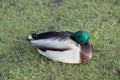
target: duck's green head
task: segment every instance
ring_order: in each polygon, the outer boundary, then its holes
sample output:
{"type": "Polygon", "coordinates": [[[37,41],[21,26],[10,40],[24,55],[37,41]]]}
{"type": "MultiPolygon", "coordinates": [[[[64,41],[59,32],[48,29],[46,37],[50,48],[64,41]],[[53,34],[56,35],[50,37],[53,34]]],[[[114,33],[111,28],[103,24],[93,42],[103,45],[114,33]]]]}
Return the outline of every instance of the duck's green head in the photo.
{"type": "Polygon", "coordinates": [[[74,33],[71,35],[71,38],[79,44],[83,44],[87,43],[88,39],[89,41],[89,36],[87,32],[83,31],[78,31],[74,33]]]}

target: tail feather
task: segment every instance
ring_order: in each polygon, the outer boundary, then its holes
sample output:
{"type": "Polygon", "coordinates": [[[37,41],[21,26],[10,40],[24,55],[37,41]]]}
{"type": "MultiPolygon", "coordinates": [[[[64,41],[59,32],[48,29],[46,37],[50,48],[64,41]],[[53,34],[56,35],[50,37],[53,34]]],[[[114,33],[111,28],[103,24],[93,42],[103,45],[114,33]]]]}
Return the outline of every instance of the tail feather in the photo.
{"type": "Polygon", "coordinates": [[[33,41],[33,39],[31,34],[30,36],[27,36],[29,37],[25,39],[29,42],[31,42],[32,39],[33,41]]]}
{"type": "Polygon", "coordinates": [[[31,35],[27,38],[29,39],[33,39],[31,35]]]}
{"type": "Polygon", "coordinates": [[[34,33],[31,34],[32,39],[38,39],[38,34],[34,33]]]}
{"type": "Polygon", "coordinates": [[[30,34],[26,40],[29,42],[31,42],[33,40],[39,39],[37,38],[39,37],[38,34],[34,33],[31,34],[31,36],[30,34]]]}

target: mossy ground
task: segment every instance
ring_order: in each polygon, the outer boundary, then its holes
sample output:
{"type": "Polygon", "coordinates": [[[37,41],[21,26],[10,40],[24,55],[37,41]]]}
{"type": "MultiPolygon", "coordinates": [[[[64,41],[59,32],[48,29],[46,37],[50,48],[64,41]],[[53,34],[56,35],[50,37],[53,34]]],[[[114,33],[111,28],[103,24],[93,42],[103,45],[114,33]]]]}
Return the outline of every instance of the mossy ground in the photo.
{"type": "Polygon", "coordinates": [[[118,0],[0,0],[0,79],[3,80],[119,80],[120,78],[120,1],[118,0]],[[38,33],[49,31],[53,31],[53,30],[57,31],[62,30],[71,30],[73,31],[84,30],[88,32],[94,49],[93,56],[92,60],[86,64],[80,64],[76,65],[70,64],[66,64],[50,60],[40,55],[34,47],[26,41],[26,38],[30,33],[35,32],[40,32],[38,33]]]}

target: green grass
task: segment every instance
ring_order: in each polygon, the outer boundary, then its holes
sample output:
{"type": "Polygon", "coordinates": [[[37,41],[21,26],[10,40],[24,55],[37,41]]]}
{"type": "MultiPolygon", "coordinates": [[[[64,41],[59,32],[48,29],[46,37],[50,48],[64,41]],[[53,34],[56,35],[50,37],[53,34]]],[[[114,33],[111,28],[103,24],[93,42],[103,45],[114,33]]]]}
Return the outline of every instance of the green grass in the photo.
{"type": "Polygon", "coordinates": [[[120,78],[120,1],[118,0],[0,0],[0,80],[119,80],[120,78]],[[50,60],[40,55],[34,47],[25,40],[26,37],[32,32],[38,32],[53,31],[53,30],[57,31],[62,30],[70,30],[75,31],[80,30],[84,30],[88,32],[90,36],[90,38],[94,48],[93,57],[91,61],[86,64],[80,64],[76,65],[70,64],[66,64],[50,60]]]}

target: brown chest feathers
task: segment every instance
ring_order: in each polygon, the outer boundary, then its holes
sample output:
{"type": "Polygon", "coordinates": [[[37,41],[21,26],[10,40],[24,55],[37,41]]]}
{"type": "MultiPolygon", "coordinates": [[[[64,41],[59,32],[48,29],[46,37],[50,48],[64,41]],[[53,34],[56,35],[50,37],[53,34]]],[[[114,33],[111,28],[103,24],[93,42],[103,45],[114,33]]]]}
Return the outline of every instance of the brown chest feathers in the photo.
{"type": "Polygon", "coordinates": [[[82,45],[81,46],[80,61],[80,63],[85,63],[89,61],[91,59],[92,55],[92,46],[89,40],[86,44],[82,45]]]}

